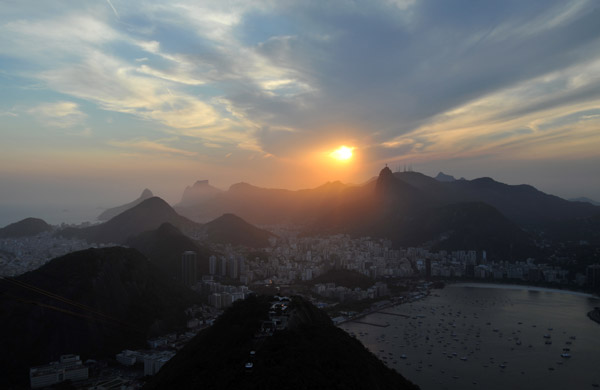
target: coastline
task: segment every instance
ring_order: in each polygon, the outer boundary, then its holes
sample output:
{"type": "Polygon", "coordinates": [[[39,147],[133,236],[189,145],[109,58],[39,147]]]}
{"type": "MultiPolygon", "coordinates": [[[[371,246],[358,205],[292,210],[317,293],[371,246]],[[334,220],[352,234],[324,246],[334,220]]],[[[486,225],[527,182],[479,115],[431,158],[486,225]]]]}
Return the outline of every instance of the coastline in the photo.
{"type": "Polygon", "coordinates": [[[375,307],[371,307],[368,311],[364,311],[355,315],[356,316],[349,317],[335,324],[337,326],[360,319],[368,315],[379,312],[388,308],[397,306],[418,301],[423,299],[429,296],[431,292],[429,289],[416,297],[410,298],[406,300],[399,300],[398,297],[392,297],[390,301],[381,301],[379,305],[375,304],[375,307]]]}
{"type": "Polygon", "coordinates": [[[600,299],[600,296],[589,293],[584,293],[584,292],[553,288],[515,284],[490,283],[474,282],[461,282],[445,281],[446,287],[450,287],[454,286],[459,287],[488,288],[523,290],[558,293],[573,295],[596,299],[600,299]]]}

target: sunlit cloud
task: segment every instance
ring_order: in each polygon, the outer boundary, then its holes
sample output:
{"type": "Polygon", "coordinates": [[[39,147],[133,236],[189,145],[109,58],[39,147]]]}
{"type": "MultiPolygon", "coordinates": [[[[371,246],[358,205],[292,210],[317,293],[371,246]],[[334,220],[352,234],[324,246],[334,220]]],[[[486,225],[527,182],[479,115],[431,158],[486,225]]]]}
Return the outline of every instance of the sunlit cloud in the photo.
{"type": "MultiPolygon", "coordinates": [[[[600,106],[600,13],[593,0],[526,2],[492,2],[483,7],[466,0],[451,3],[431,0],[284,1],[176,1],[119,2],[109,1],[88,3],[4,2],[0,4],[0,62],[2,90],[19,91],[19,110],[9,96],[0,101],[0,116],[26,129],[27,116],[53,127],[69,128],[68,134],[80,134],[81,148],[92,138],[105,147],[136,155],[151,153],[177,157],[181,160],[246,161],[239,174],[255,175],[264,160],[274,180],[289,177],[290,168],[302,173],[320,170],[316,156],[341,145],[360,145],[360,160],[344,166],[365,166],[359,174],[369,175],[384,163],[407,160],[443,164],[462,159],[507,161],[517,159],[553,160],[584,156],[597,159],[600,106]]],[[[305,178],[316,181],[327,177],[305,174],[305,178]]],[[[357,183],[366,178],[346,176],[357,183]]]]}
{"type": "Polygon", "coordinates": [[[169,146],[157,141],[152,141],[145,139],[134,139],[123,141],[113,140],[109,141],[109,145],[128,150],[137,150],[145,152],[149,152],[162,154],[179,155],[189,157],[195,156],[197,153],[169,146]]]}
{"type": "Polygon", "coordinates": [[[85,121],[87,115],[80,111],[78,104],[73,102],[61,101],[62,102],[44,103],[28,110],[29,113],[37,117],[40,122],[45,125],[64,128],[71,127],[81,124],[85,121]]]}

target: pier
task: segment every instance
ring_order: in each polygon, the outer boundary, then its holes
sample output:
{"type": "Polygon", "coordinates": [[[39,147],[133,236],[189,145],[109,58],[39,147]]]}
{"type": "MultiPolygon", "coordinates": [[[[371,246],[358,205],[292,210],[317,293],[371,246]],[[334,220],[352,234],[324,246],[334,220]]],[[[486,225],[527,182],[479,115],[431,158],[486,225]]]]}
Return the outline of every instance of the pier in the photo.
{"type": "Polygon", "coordinates": [[[387,312],[381,311],[376,312],[379,314],[382,314],[396,316],[407,318],[411,318],[412,317],[407,315],[396,313],[387,312]]]}
{"type": "Polygon", "coordinates": [[[373,326],[380,327],[384,328],[389,326],[389,324],[379,324],[368,322],[362,321],[352,320],[349,322],[353,322],[361,324],[369,325],[373,326]]]}

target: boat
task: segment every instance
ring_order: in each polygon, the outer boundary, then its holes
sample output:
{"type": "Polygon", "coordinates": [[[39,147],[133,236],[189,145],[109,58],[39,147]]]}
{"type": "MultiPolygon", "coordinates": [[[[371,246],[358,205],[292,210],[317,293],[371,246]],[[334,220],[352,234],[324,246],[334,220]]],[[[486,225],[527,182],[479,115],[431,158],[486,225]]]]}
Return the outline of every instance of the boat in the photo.
{"type": "Polygon", "coordinates": [[[570,358],[571,356],[571,354],[567,352],[565,352],[561,354],[561,357],[564,358],[570,358]]]}

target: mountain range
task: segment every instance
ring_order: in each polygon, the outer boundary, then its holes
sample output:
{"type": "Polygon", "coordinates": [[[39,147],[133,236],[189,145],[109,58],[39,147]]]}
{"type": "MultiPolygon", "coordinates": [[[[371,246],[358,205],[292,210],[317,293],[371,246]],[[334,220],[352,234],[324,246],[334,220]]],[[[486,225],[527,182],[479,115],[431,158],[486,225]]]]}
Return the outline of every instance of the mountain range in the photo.
{"type": "Polygon", "coordinates": [[[189,247],[199,253],[208,253],[204,250],[200,250],[190,239],[182,236],[191,237],[205,243],[238,245],[256,248],[266,247],[270,245],[269,239],[275,236],[271,233],[248,223],[241,218],[231,214],[225,214],[205,224],[196,223],[178,214],[172,207],[159,197],[153,197],[147,199],[107,221],[97,225],[82,228],[70,227],[60,230],[56,234],[65,237],[71,237],[84,239],[91,243],[100,243],[127,244],[139,248],[149,256],[154,258],[158,243],[181,248],[189,247]],[[166,243],[171,239],[174,243],[166,243]]]}
{"type": "Polygon", "coordinates": [[[585,197],[579,197],[577,198],[572,198],[568,199],[569,201],[574,202],[582,202],[589,203],[595,206],[600,206],[600,202],[598,202],[589,198],[585,197]]]}
{"type": "Polygon", "coordinates": [[[562,226],[573,225],[583,226],[581,239],[596,240],[594,231],[596,227],[595,216],[600,214],[600,208],[588,203],[572,202],[542,192],[529,185],[509,185],[487,178],[457,180],[440,172],[436,179],[417,172],[393,172],[386,166],[375,179],[361,185],[346,185],[340,182],[331,182],[316,188],[296,191],[261,188],[245,183],[234,184],[228,189],[187,207],[178,209],[182,214],[196,221],[207,221],[226,213],[233,213],[251,223],[269,225],[288,223],[303,227],[305,234],[327,234],[342,233],[386,237],[392,239],[395,245],[429,245],[438,249],[486,249],[496,258],[513,259],[533,256],[537,253],[536,244],[542,238],[557,243],[573,236],[562,226]]]}
{"type": "Polygon", "coordinates": [[[347,185],[340,182],[329,182],[317,188],[293,191],[282,189],[260,188],[247,183],[234,184],[225,192],[211,186],[207,180],[198,181],[191,187],[187,187],[180,203],[172,207],[158,197],[148,198],[102,224],[80,229],[64,229],[60,235],[84,238],[91,242],[125,243],[129,238],[157,229],[166,221],[187,236],[215,243],[262,247],[268,246],[271,234],[252,225],[292,224],[300,227],[304,234],[334,234],[341,233],[390,238],[395,246],[428,246],[435,249],[470,249],[485,250],[495,259],[513,260],[540,255],[540,246],[557,245],[565,241],[584,242],[600,246],[600,207],[586,202],[574,202],[544,193],[528,185],[509,185],[487,178],[468,180],[455,178],[441,172],[434,178],[415,172],[392,172],[387,166],[373,179],[361,185],[347,185]]]}
{"type": "Polygon", "coordinates": [[[179,215],[165,201],[158,197],[151,197],[119,214],[106,222],[101,224],[82,228],[67,228],[57,232],[62,236],[80,238],[95,243],[106,243],[123,244],[131,237],[146,231],[157,229],[161,225],[166,222],[171,224],[187,234],[191,234],[200,229],[201,225],[179,215]]]}

